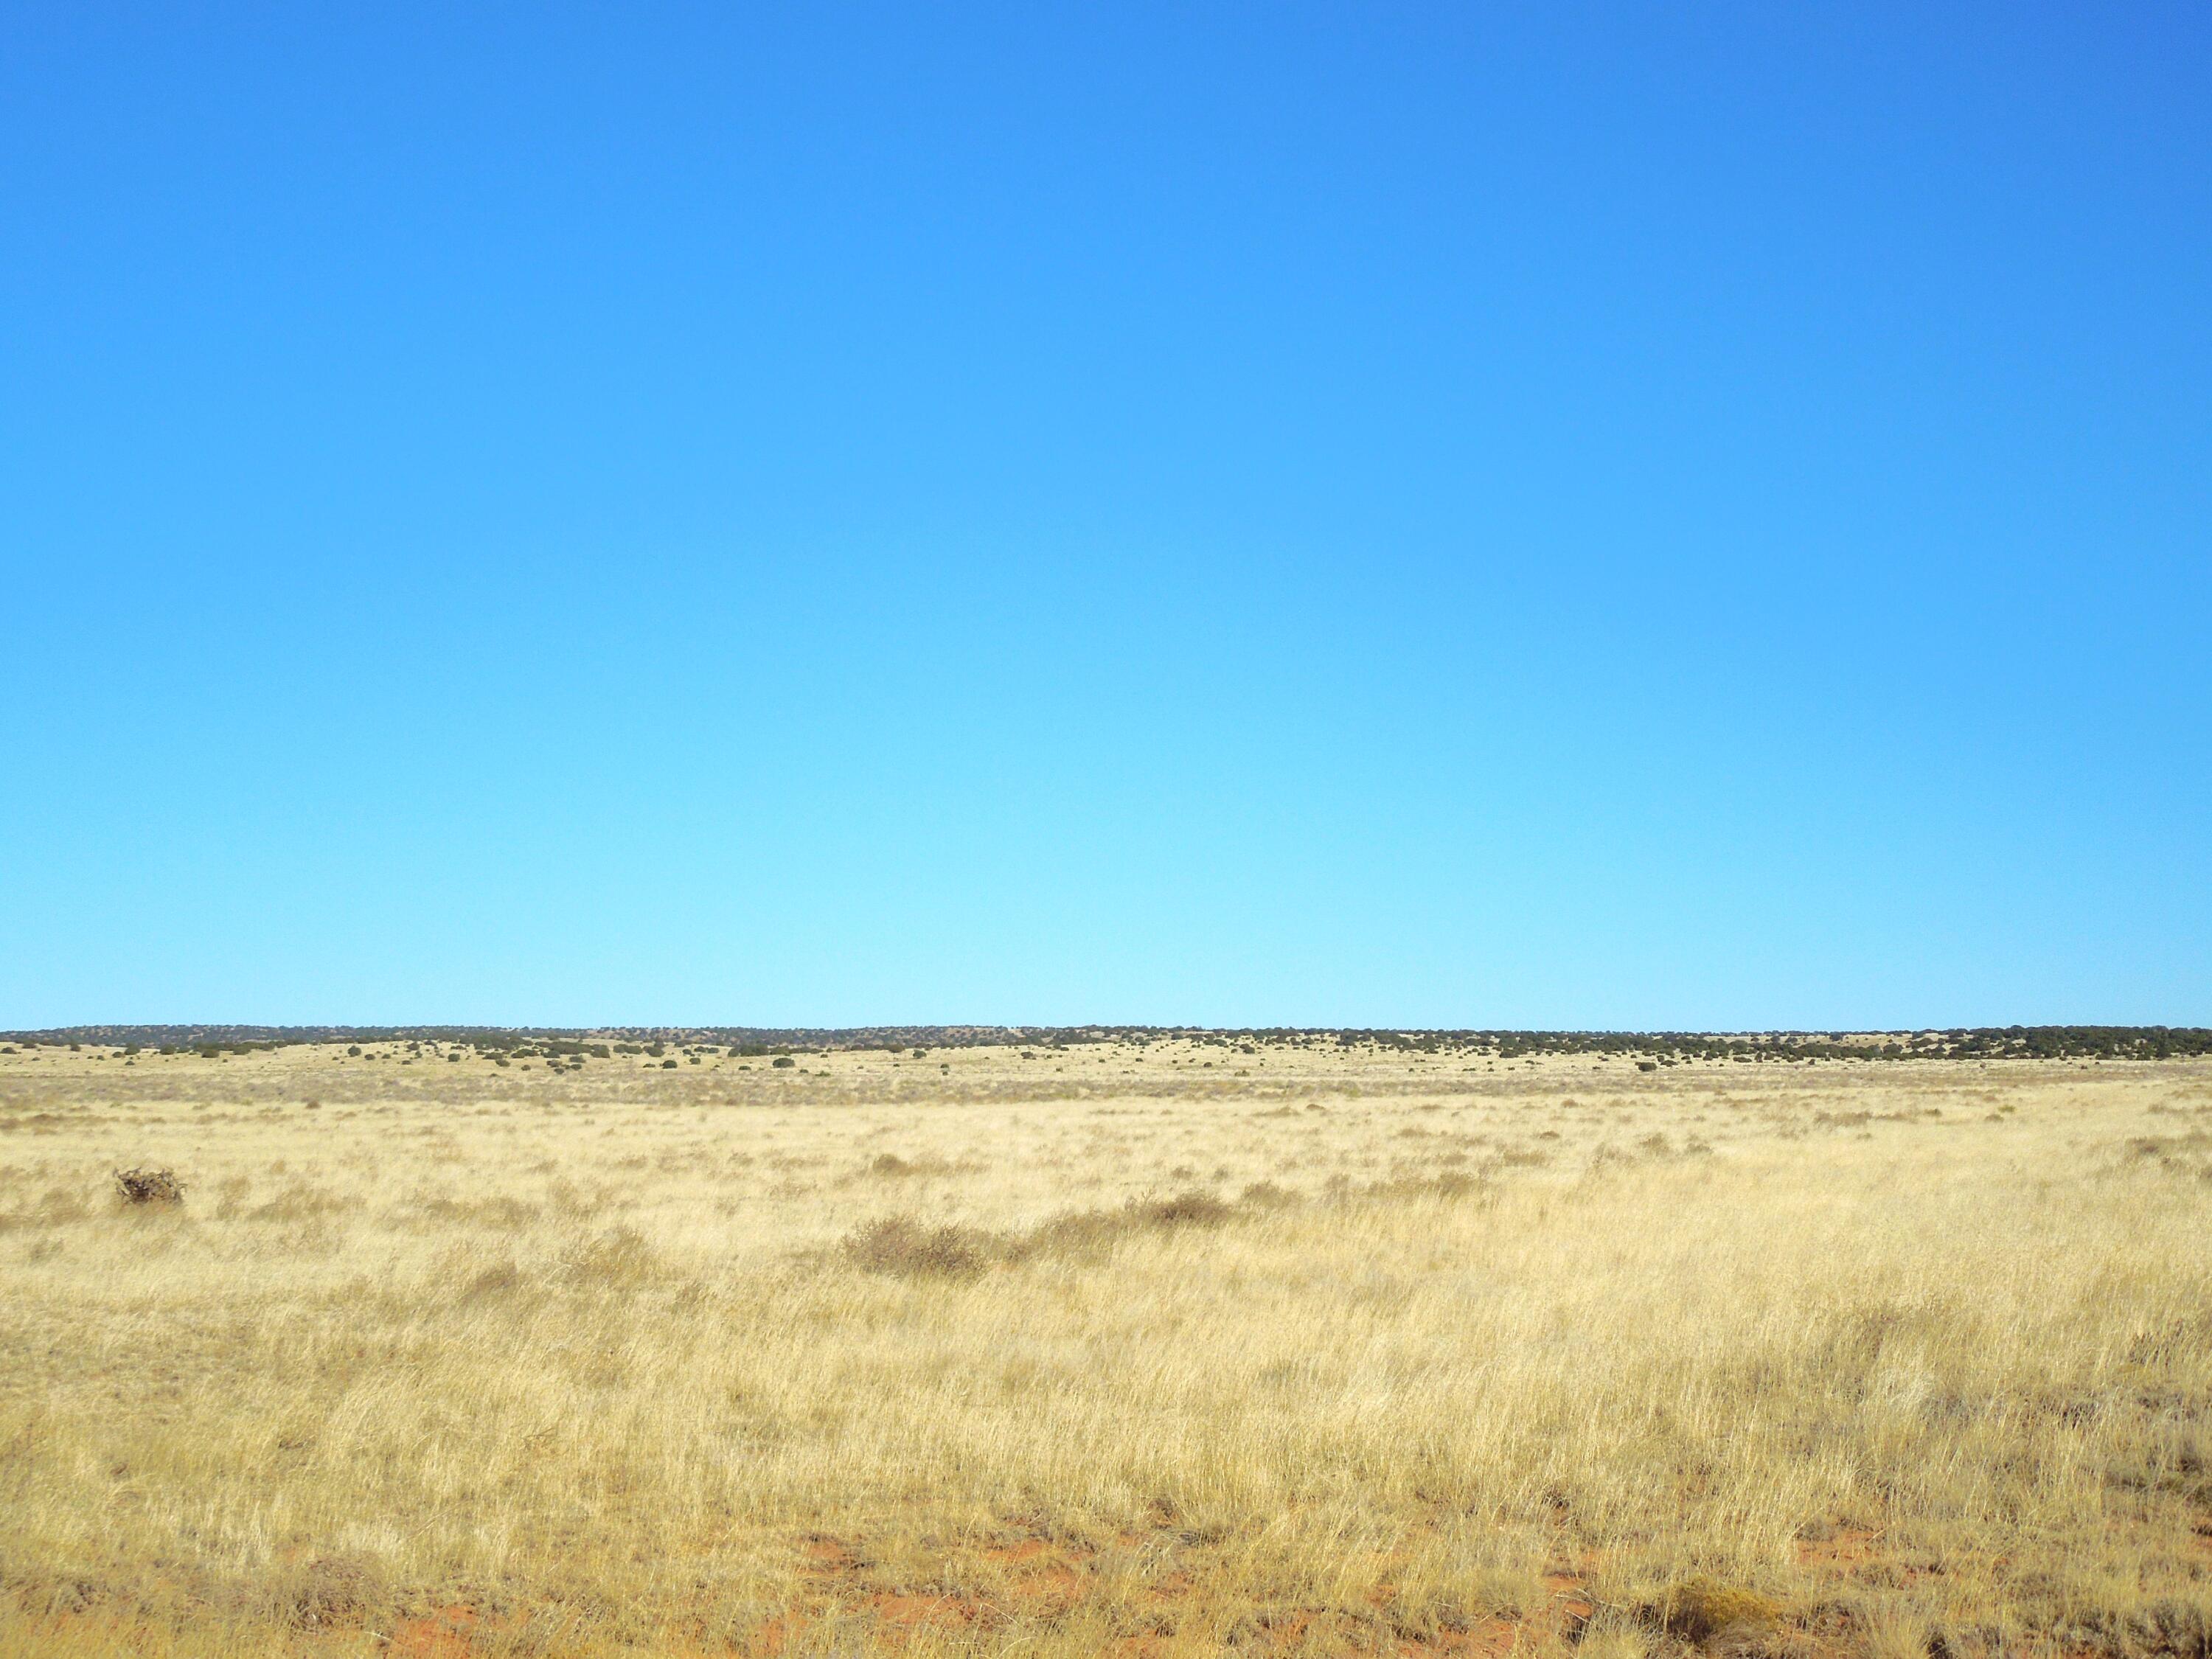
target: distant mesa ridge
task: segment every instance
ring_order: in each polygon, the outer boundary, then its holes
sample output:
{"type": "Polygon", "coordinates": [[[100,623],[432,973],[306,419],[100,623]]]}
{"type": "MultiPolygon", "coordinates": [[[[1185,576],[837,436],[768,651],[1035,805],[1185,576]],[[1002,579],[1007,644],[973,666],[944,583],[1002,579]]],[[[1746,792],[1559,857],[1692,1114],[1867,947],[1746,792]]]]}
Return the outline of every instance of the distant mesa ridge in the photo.
{"type": "Polygon", "coordinates": [[[1674,1059],[2108,1059],[2147,1060],[2212,1055],[2212,1029],[2191,1027],[2063,1025],[1887,1031],[1775,1031],[1731,1033],[1316,1028],[1218,1028],[1097,1024],[1070,1027],[963,1025],[784,1028],[699,1026],[555,1028],[422,1025],[106,1024],[0,1032],[0,1040],[41,1044],[64,1042],[140,1047],[251,1046],[262,1048],[338,1042],[433,1042],[495,1051],[551,1041],[590,1040],[815,1049],[951,1048],[1179,1040],[1208,1042],[1296,1041],[1425,1053],[1478,1054],[1501,1058],[1584,1054],[1655,1055],[1674,1059]]]}

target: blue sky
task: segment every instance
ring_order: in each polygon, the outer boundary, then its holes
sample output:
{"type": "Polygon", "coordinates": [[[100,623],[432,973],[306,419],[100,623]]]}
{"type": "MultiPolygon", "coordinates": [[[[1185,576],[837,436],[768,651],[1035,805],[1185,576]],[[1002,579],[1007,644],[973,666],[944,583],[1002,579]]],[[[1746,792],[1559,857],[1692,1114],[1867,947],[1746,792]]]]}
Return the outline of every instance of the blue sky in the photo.
{"type": "Polygon", "coordinates": [[[1078,1022],[1709,1028],[2212,1019],[2212,15],[2201,6],[143,7],[29,3],[0,21],[0,1021],[1078,1022]]]}

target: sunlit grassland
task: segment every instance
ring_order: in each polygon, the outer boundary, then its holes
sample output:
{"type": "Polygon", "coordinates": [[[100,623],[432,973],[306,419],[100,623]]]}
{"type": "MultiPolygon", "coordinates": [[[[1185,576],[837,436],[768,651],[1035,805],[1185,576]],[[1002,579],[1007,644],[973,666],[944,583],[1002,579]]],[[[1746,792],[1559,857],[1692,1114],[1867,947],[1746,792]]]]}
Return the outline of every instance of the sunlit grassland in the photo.
{"type": "Polygon", "coordinates": [[[0,1055],[0,1653],[1388,1653],[1740,1647],[1809,1653],[2204,1652],[2212,1560],[2212,1065],[2157,1064],[1635,1065],[1576,1056],[1510,1064],[1262,1044],[1255,1054],[1158,1043],[1020,1054],[1000,1049],[683,1064],[622,1055],[569,1073],[325,1048],[229,1058],[0,1055]],[[187,1186],[182,1206],[119,1205],[112,1170],[171,1166],[187,1186]],[[940,1240],[946,1250],[858,1248],[866,1238],[940,1240]]]}

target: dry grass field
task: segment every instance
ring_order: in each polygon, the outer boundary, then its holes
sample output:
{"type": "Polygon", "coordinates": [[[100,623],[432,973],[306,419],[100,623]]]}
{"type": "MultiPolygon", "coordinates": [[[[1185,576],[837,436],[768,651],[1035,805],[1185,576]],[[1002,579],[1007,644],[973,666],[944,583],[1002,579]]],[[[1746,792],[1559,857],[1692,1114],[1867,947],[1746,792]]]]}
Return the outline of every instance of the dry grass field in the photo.
{"type": "Polygon", "coordinates": [[[1523,1060],[1180,1041],[763,1058],[619,1054],[562,1068],[394,1042],[204,1057],[52,1047],[0,1054],[0,1656],[97,1655],[1588,1654],[1603,1659],[1693,1649],[1811,1655],[2206,1654],[2212,1626],[2212,1063],[1636,1064],[1584,1055],[1523,1060]],[[114,1170],[173,1168],[183,1202],[123,1203],[114,1170]]]}

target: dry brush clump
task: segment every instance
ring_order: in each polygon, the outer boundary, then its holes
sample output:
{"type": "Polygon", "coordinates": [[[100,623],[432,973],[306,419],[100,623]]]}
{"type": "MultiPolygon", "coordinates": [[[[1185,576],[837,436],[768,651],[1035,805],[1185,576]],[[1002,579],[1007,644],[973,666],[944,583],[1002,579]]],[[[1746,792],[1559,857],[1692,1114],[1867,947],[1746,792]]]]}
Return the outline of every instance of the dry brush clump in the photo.
{"type": "Polygon", "coordinates": [[[995,1263],[1010,1259],[1011,1236],[955,1223],[927,1224],[908,1215],[881,1218],[858,1227],[842,1241],[842,1254],[854,1266],[869,1272],[911,1278],[970,1278],[995,1263]]]}
{"type": "Polygon", "coordinates": [[[878,1154],[867,1167],[868,1173],[882,1178],[941,1178],[975,1172],[981,1167],[972,1162],[958,1161],[933,1153],[906,1157],[890,1152],[878,1154]]]}
{"type": "Polygon", "coordinates": [[[1728,1638],[1741,1643],[1753,1641],[1774,1629],[1784,1615],[1784,1605],[1773,1597],[1741,1585],[1729,1583],[1700,1574],[1670,1588],[1638,1609],[1639,1618],[1660,1632],[1699,1646],[1728,1638]]]}
{"type": "MultiPolygon", "coordinates": [[[[1012,1266],[1048,1257],[1097,1254],[1131,1237],[1219,1225],[1237,1213],[1237,1206],[1203,1189],[1192,1188],[1166,1197],[1130,1200],[1116,1208],[1064,1212],[1028,1229],[994,1229],[950,1222],[928,1223],[905,1214],[877,1218],[854,1229],[842,1243],[842,1254],[852,1265],[869,1272],[906,1277],[969,1278],[994,1266],[1012,1266]]],[[[1273,1188],[1261,1201],[1275,1200],[1273,1188]]]]}
{"type": "Polygon", "coordinates": [[[635,1228],[624,1224],[597,1233],[579,1235],[560,1255],[561,1274],[572,1285],[610,1291],[634,1291],[662,1278],[667,1269],[660,1255],[635,1228]]]}
{"type": "Polygon", "coordinates": [[[173,1170],[166,1168],[132,1168],[114,1170],[113,1180],[118,1199],[125,1204],[134,1206],[175,1206],[183,1203],[185,1188],[173,1170]]]}
{"type": "Polygon", "coordinates": [[[357,1629],[389,1613],[392,1598],[380,1565],[374,1559],[358,1554],[315,1557],[283,1588],[285,1620],[307,1632],[357,1629]]]}

